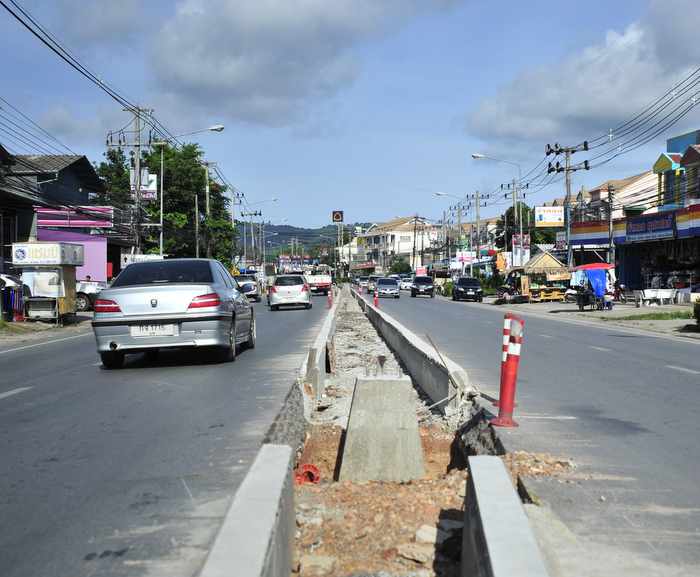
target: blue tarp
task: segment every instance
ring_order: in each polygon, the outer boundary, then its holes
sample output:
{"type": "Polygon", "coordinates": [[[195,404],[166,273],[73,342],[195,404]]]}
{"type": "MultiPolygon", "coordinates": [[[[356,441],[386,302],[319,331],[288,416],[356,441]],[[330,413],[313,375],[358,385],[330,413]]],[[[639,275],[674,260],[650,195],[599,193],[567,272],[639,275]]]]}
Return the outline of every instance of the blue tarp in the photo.
{"type": "Polygon", "coordinates": [[[606,290],[606,270],[602,269],[595,269],[591,270],[587,270],[586,272],[589,281],[592,287],[594,293],[597,298],[603,298],[605,294],[606,290]]]}

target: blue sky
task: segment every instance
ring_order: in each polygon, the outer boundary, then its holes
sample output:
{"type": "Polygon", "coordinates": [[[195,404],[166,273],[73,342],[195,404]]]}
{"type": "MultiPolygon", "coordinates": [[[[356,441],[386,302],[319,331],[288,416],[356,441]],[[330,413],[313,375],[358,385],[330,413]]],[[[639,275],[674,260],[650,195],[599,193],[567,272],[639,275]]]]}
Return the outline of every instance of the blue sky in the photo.
{"type": "MultiPolygon", "coordinates": [[[[476,151],[522,163],[523,173],[542,159],[545,142],[575,143],[597,136],[642,108],[700,62],[700,48],[692,23],[700,21],[700,3],[692,0],[661,1],[588,1],[583,8],[579,3],[455,0],[195,0],[174,2],[25,0],[21,3],[84,62],[134,101],[149,106],[174,134],[218,123],[226,124],[225,132],[200,137],[207,159],[218,162],[228,178],[254,202],[278,196],[280,202],[260,205],[266,218],[307,226],[328,224],[332,209],[345,209],[347,221],[377,221],[414,213],[437,219],[449,203],[431,194],[440,191],[456,195],[492,190],[515,175],[512,166],[469,158],[476,151]]],[[[4,58],[1,95],[72,147],[96,161],[101,158],[106,130],[120,128],[128,119],[118,105],[68,67],[3,12],[0,16],[0,52],[4,58]]],[[[596,170],[574,174],[574,188],[648,170],[664,145],[664,134],[659,139],[596,170]]],[[[560,182],[526,199],[531,204],[562,196],[564,186],[560,182]]],[[[667,136],[700,126],[700,113],[694,111],[667,136]]],[[[494,215],[504,208],[497,205],[483,209],[482,215],[494,215]]]]}

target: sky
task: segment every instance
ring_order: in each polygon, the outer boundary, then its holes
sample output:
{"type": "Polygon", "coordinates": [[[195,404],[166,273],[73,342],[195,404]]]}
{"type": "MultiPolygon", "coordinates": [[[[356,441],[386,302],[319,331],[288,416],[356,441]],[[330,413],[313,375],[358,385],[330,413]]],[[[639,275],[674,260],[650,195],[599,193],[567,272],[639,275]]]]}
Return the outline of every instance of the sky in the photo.
{"type": "MultiPolygon", "coordinates": [[[[150,108],[171,133],[179,134],[221,123],[225,131],[196,136],[206,155],[269,221],[314,227],[329,224],[332,210],[344,210],[346,222],[379,222],[412,213],[437,220],[454,200],[433,195],[436,191],[459,197],[475,192],[492,193],[481,216],[494,216],[506,208],[498,187],[518,175],[514,164],[470,158],[474,152],[520,164],[523,175],[543,160],[545,143],[572,145],[607,134],[700,65],[700,44],[697,40],[700,4],[697,0],[591,0],[582,5],[576,2],[457,0],[183,0],[179,2],[123,0],[15,0],[89,68],[133,101],[150,108]]],[[[102,159],[106,134],[130,120],[118,104],[59,59],[0,7],[0,51],[3,71],[0,95],[73,149],[95,161],[102,159]]],[[[573,173],[573,190],[648,170],[665,147],[665,138],[700,127],[700,106],[652,142],[597,168],[573,173]]],[[[528,205],[563,196],[563,184],[558,182],[526,195],[528,205]]],[[[0,142],[8,141],[0,125],[0,142]]]]}

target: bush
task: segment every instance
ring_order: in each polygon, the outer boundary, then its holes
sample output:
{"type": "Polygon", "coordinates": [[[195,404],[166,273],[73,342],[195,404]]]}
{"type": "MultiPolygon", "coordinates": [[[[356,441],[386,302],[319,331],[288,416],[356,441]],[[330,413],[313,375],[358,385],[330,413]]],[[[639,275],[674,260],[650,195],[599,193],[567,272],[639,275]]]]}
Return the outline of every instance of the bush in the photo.
{"type": "Polygon", "coordinates": [[[454,283],[450,280],[447,280],[442,286],[442,294],[447,297],[451,297],[452,295],[454,283]]]}
{"type": "Polygon", "coordinates": [[[693,315],[695,319],[697,324],[700,325],[700,301],[695,301],[693,311],[693,315]]]}

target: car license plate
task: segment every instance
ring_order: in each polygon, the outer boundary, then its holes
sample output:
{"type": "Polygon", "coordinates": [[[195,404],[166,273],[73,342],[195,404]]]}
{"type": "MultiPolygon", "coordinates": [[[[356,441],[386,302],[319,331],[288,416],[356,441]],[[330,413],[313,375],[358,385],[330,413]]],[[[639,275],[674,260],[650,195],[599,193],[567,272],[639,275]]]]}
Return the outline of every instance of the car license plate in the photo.
{"type": "Polygon", "coordinates": [[[475,293],[471,290],[468,290],[467,293],[468,295],[472,295],[475,293]]]}
{"type": "Polygon", "coordinates": [[[175,324],[147,324],[145,325],[134,325],[130,327],[131,336],[136,337],[152,337],[171,336],[175,336],[176,333],[175,324]]]}

